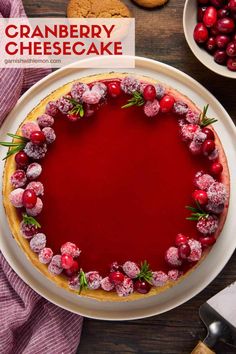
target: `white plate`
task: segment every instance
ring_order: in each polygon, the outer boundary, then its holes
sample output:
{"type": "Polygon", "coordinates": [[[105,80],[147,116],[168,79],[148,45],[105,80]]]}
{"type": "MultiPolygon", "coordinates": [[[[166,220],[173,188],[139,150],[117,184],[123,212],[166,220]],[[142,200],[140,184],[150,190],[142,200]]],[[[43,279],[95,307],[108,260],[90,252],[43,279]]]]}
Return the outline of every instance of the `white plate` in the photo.
{"type": "MultiPolygon", "coordinates": [[[[60,288],[40,274],[27,259],[12,237],[9,230],[2,205],[2,200],[0,200],[0,214],[1,218],[0,229],[0,247],[6,259],[19,276],[32,288],[38,293],[52,302],[68,310],[91,318],[111,320],[126,320],[142,318],[158,314],[170,310],[192,298],[207,286],[218,274],[228,261],[236,246],[235,230],[236,226],[236,190],[235,183],[231,183],[231,201],[227,220],[221,235],[208,256],[188,278],[164,293],[154,297],[127,303],[107,303],[79,297],[60,288]]],[[[220,135],[228,159],[232,182],[236,180],[236,151],[235,147],[236,135],[236,130],[230,118],[222,106],[208,91],[192,78],[172,67],[152,60],[136,57],[136,69],[129,69],[125,71],[146,75],[164,82],[179,90],[195,102],[199,107],[203,107],[208,102],[210,106],[209,115],[218,118],[219,122],[215,126],[220,135]]],[[[74,79],[106,71],[105,69],[80,69],[65,67],[55,72],[39,82],[24,94],[8,117],[1,129],[0,140],[4,140],[7,132],[15,132],[18,126],[30,110],[38,104],[40,100],[62,85],[74,79]]],[[[0,148],[0,160],[6,153],[5,149],[0,148]]],[[[4,164],[0,162],[0,175],[2,175],[4,164]]],[[[96,60],[108,60],[105,58],[96,60]]]]}

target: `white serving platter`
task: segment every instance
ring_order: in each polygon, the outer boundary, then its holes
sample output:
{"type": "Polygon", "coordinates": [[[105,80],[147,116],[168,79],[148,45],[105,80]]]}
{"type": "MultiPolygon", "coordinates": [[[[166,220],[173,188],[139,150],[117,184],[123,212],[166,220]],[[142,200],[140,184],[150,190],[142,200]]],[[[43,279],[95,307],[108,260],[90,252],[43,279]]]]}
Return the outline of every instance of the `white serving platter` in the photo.
{"type": "MultiPolygon", "coordinates": [[[[28,285],[45,298],[57,305],[72,312],[92,318],[107,320],[127,320],[143,318],[159,314],[177,307],[193,297],[206,287],[221,271],[231,256],[236,246],[235,232],[236,228],[236,184],[231,182],[231,200],[227,219],[221,235],[205,260],[186,279],[167,291],[156,296],[131,302],[99,302],[95,300],[84,298],[58,287],[42,275],[38,270],[34,269],[11,235],[6,219],[2,202],[2,195],[0,195],[0,248],[8,262],[15,271],[28,285]]],[[[139,57],[135,57],[136,65],[135,69],[116,69],[120,72],[128,72],[145,75],[166,83],[177,89],[194,101],[200,108],[209,103],[209,115],[218,119],[215,128],[220,137],[224,147],[228,160],[231,177],[231,181],[236,181],[236,129],[230,117],[214,96],[196,81],[182,72],[172,67],[156,61],[139,57]]],[[[86,76],[109,71],[105,69],[75,68],[68,66],[55,72],[40,81],[23,95],[2,126],[0,133],[0,141],[5,140],[7,132],[14,132],[25,117],[43,98],[59,87],[70,81],[86,76]]],[[[6,152],[5,148],[0,148],[0,176],[3,172],[4,164],[2,160],[6,152]]],[[[96,60],[110,60],[108,58],[92,59],[96,67],[96,60]]],[[[0,179],[0,188],[2,191],[2,179],[0,179]]]]}

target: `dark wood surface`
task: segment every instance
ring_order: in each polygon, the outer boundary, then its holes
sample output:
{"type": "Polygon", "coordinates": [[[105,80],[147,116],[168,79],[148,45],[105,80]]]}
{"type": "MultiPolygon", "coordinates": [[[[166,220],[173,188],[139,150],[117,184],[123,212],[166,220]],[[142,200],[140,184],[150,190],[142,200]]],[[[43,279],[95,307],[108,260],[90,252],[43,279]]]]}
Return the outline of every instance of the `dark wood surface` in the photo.
{"type": "MultiPolygon", "coordinates": [[[[106,354],[110,353],[117,354],[149,354],[153,353],[164,354],[179,354],[190,353],[197,341],[206,334],[204,327],[199,318],[198,313],[199,306],[216,293],[232,282],[236,277],[236,252],[220,275],[202,292],[186,304],[164,314],[150,318],[141,320],[124,322],[110,322],[85,319],[81,341],[78,351],[81,354],[91,354],[95,353],[106,354]]],[[[182,16],[184,0],[170,0],[168,4],[160,9],[150,10],[145,10],[126,0],[127,5],[131,8],[136,19],[136,54],[142,56],[155,59],[171,65],[190,75],[206,87],[210,92],[214,94],[227,110],[236,123],[236,117],[235,80],[223,78],[215,74],[206,68],[194,57],[185,40],[182,25],[182,16]]],[[[33,17],[64,17],[66,13],[67,0],[43,0],[39,1],[23,0],[27,15],[33,17]]],[[[217,354],[224,354],[236,353],[236,349],[232,349],[220,343],[216,349],[217,354]]]]}

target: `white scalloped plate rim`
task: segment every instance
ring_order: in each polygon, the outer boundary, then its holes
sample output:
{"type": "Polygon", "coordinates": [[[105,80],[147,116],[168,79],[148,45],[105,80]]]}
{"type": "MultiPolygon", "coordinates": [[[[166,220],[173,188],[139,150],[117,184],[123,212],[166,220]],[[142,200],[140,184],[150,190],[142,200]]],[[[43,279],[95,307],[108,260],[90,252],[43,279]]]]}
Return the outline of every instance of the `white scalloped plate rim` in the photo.
{"type": "MultiPolygon", "coordinates": [[[[236,248],[236,240],[234,233],[236,226],[236,202],[236,187],[231,182],[231,200],[227,219],[224,228],[220,237],[205,260],[200,264],[194,272],[181,282],[167,291],[156,296],[131,302],[102,302],[78,296],[58,287],[46,278],[32,266],[12,237],[6,220],[2,202],[2,195],[0,195],[0,248],[5,258],[21,279],[39,294],[53,303],[69,311],[91,318],[105,320],[127,320],[144,318],[166,312],[186,302],[203,290],[220,272],[228,261],[236,248]]],[[[132,69],[114,69],[114,71],[142,74],[163,81],[184,93],[200,107],[208,103],[210,104],[209,115],[218,118],[219,122],[214,126],[219,134],[227,155],[231,177],[231,181],[236,180],[236,149],[234,145],[236,138],[236,129],[231,119],[223,107],[212,94],[194,79],[182,72],[168,65],[147,58],[135,57],[136,68],[132,69]]],[[[54,72],[40,81],[27,91],[20,99],[5,121],[0,132],[0,140],[5,140],[7,131],[14,132],[27,114],[43,98],[62,85],[74,79],[103,72],[110,72],[112,69],[88,69],[74,68],[70,65],[54,72]]],[[[1,146],[0,151],[0,175],[2,176],[4,165],[2,159],[6,151],[1,146]]],[[[90,59],[95,67],[97,60],[109,61],[110,57],[90,59]]],[[[0,188],[2,191],[2,179],[0,180],[0,188]]]]}

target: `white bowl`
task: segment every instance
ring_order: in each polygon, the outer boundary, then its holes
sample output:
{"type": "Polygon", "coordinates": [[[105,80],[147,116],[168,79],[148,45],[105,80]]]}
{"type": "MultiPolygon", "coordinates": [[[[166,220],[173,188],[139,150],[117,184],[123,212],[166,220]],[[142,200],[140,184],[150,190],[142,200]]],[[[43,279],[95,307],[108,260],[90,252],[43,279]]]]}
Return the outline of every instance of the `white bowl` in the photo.
{"type": "Polygon", "coordinates": [[[197,23],[197,0],[186,0],[185,3],[183,15],[183,25],[185,37],[188,44],[193,53],[201,63],[211,70],[220,75],[230,78],[236,79],[236,72],[228,70],[226,66],[220,65],[216,63],[211,55],[206,51],[197,45],[193,37],[193,32],[195,27],[197,23]]]}

